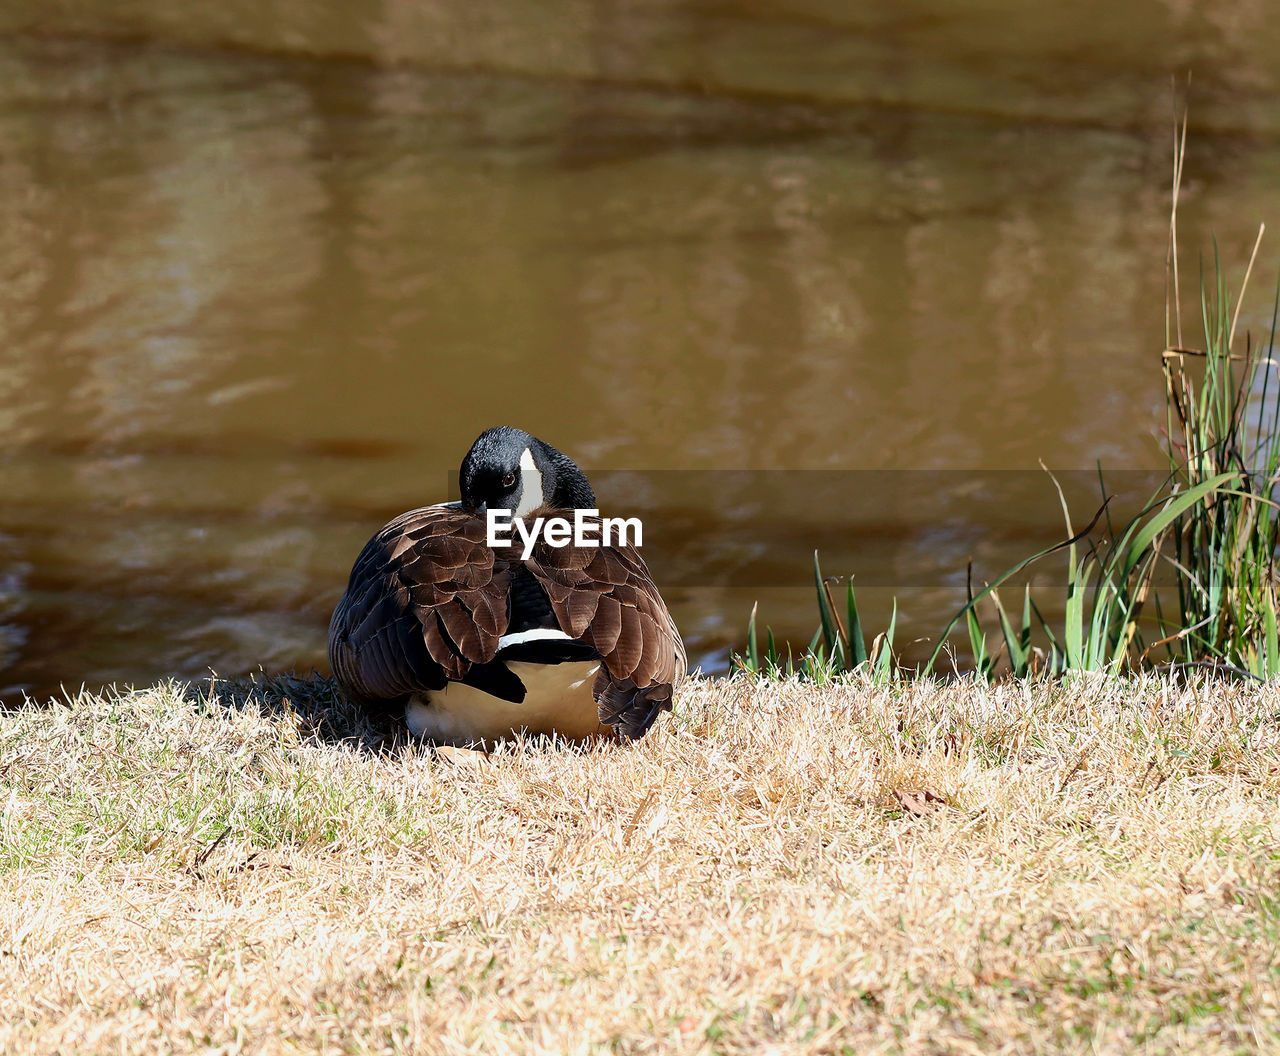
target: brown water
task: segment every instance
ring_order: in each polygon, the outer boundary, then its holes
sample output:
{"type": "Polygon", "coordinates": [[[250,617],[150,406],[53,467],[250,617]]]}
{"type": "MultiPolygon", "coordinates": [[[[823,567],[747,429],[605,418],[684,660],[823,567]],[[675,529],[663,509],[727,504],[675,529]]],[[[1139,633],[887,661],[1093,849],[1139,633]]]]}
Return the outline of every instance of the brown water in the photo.
{"type": "MultiPolygon", "coordinates": [[[[1181,224],[1186,248],[1208,250],[1213,232],[1237,283],[1258,222],[1280,215],[1280,24],[1267,0],[1226,5],[1172,0],[1025,6],[1012,0],[794,4],[784,17],[759,4],[500,3],[229,1],[209,11],[145,0],[8,1],[0,23],[0,693],[52,693],[58,686],[322,665],[324,628],[356,550],[389,515],[446,496],[450,473],[479,429],[499,422],[524,426],[576,456],[614,508],[644,513],[651,564],[704,666],[722,667],[755,598],[779,631],[806,640],[814,619],[808,576],[815,545],[830,572],[856,571],[875,624],[898,594],[905,638],[935,633],[954,607],[970,554],[985,575],[1060,531],[1037,460],[1068,469],[1158,467],[1172,73],[1193,69],[1192,129],[1181,224]]],[[[1257,299],[1241,324],[1261,330],[1275,273],[1275,245],[1262,253],[1257,299]]]]}

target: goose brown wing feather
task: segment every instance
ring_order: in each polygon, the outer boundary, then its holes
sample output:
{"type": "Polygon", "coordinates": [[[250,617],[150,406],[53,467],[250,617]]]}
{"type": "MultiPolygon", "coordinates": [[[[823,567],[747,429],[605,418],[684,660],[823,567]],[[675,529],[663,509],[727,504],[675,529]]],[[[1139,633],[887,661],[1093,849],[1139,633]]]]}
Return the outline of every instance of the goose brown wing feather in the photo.
{"type": "Polygon", "coordinates": [[[609,668],[616,678],[636,678],[640,682],[650,682],[655,671],[642,670],[644,655],[644,637],[646,633],[654,635],[654,621],[643,619],[638,606],[638,599],[633,600],[623,597],[620,601],[621,630],[611,657],[614,661],[609,668]]]}
{"type": "Polygon", "coordinates": [[[592,624],[592,632],[596,647],[604,656],[614,652],[622,627],[622,609],[618,599],[610,595],[601,595],[596,610],[596,614],[592,624]]]}
{"type": "Polygon", "coordinates": [[[485,544],[485,521],[454,507],[425,507],[396,517],[370,540],[357,558],[346,590],[333,615],[328,636],[329,659],[339,685],[350,695],[363,700],[394,700],[415,692],[442,688],[447,680],[464,678],[471,665],[493,661],[507,623],[506,593],[509,580],[508,562],[485,544]]]}
{"type": "Polygon", "coordinates": [[[601,721],[616,727],[625,736],[634,740],[645,733],[661,710],[669,710],[674,687],[686,673],[686,655],[678,630],[638,550],[628,545],[581,548],[553,548],[539,542],[526,565],[546,591],[558,623],[570,635],[591,645],[605,661],[594,685],[601,721]]]}

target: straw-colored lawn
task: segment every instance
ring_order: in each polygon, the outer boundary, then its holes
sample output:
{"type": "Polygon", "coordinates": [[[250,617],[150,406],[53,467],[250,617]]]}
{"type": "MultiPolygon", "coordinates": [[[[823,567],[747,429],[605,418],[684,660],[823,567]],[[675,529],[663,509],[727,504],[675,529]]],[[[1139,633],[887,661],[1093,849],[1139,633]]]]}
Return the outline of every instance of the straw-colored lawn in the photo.
{"type": "Polygon", "coordinates": [[[743,681],[692,683],[678,698],[678,711],[638,745],[581,752],[543,745],[441,758],[351,718],[324,682],[278,679],[259,689],[218,685],[213,701],[170,687],[0,715],[0,1051],[27,1052],[816,1052],[1239,1051],[1280,1048],[1280,700],[1273,689],[1221,684],[1176,688],[1152,678],[1141,682],[1083,681],[1069,688],[753,686],[743,681]]]}

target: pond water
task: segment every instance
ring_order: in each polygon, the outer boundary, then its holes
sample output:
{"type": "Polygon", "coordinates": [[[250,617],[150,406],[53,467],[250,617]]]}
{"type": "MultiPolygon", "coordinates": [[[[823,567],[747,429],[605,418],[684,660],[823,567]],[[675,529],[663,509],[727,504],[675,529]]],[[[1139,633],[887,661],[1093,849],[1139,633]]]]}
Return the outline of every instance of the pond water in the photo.
{"type": "MultiPolygon", "coordinates": [[[[447,497],[460,456],[484,426],[518,424],[571,453],[594,479],[608,511],[643,515],[650,564],[703,668],[722,671],[755,601],[781,636],[806,641],[815,621],[810,580],[815,547],[828,573],[855,572],[870,625],[881,625],[898,597],[901,642],[937,633],[962,595],[967,559],[982,577],[1062,533],[1055,496],[1038,462],[1077,473],[1078,516],[1092,513],[1089,474],[1097,461],[1118,474],[1158,468],[1174,76],[1192,70],[1191,129],[1180,223],[1187,302],[1213,235],[1237,286],[1259,221],[1280,221],[1280,24],[1266,0],[1225,5],[1165,0],[1027,6],[1010,0],[791,4],[784,16],[759,3],[510,3],[229,1],[205,11],[148,0],[13,2],[0,9],[0,698],[113,682],[324,665],[324,630],[358,547],[392,514],[447,497]]],[[[1253,302],[1240,323],[1259,334],[1269,320],[1277,252],[1264,241],[1253,302]]]]}

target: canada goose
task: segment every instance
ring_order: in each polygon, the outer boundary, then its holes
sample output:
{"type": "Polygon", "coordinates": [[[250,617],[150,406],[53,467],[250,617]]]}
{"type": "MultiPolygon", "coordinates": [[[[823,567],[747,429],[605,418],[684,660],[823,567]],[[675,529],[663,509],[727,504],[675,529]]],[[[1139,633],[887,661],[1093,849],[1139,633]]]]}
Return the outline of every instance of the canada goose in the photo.
{"type": "Polygon", "coordinates": [[[459,470],[461,500],[405,512],[382,528],[362,549],[328,628],[328,655],[337,683],[348,696],[369,706],[404,706],[407,725],[413,735],[453,745],[485,744],[522,731],[581,740],[601,733],[639,739],[671,704],[673,689],[685,673],[686,657],[681,637],[638,551],[631,545],[550,546],[544,537],[525,549],[519,532],[511,545],[490,546],[488,511],[501,510],[526,522],[561,511],[595,510],[595,496],[584,474],[569,456],[521,430],[500,426],[479,435],[459,470]]]}

